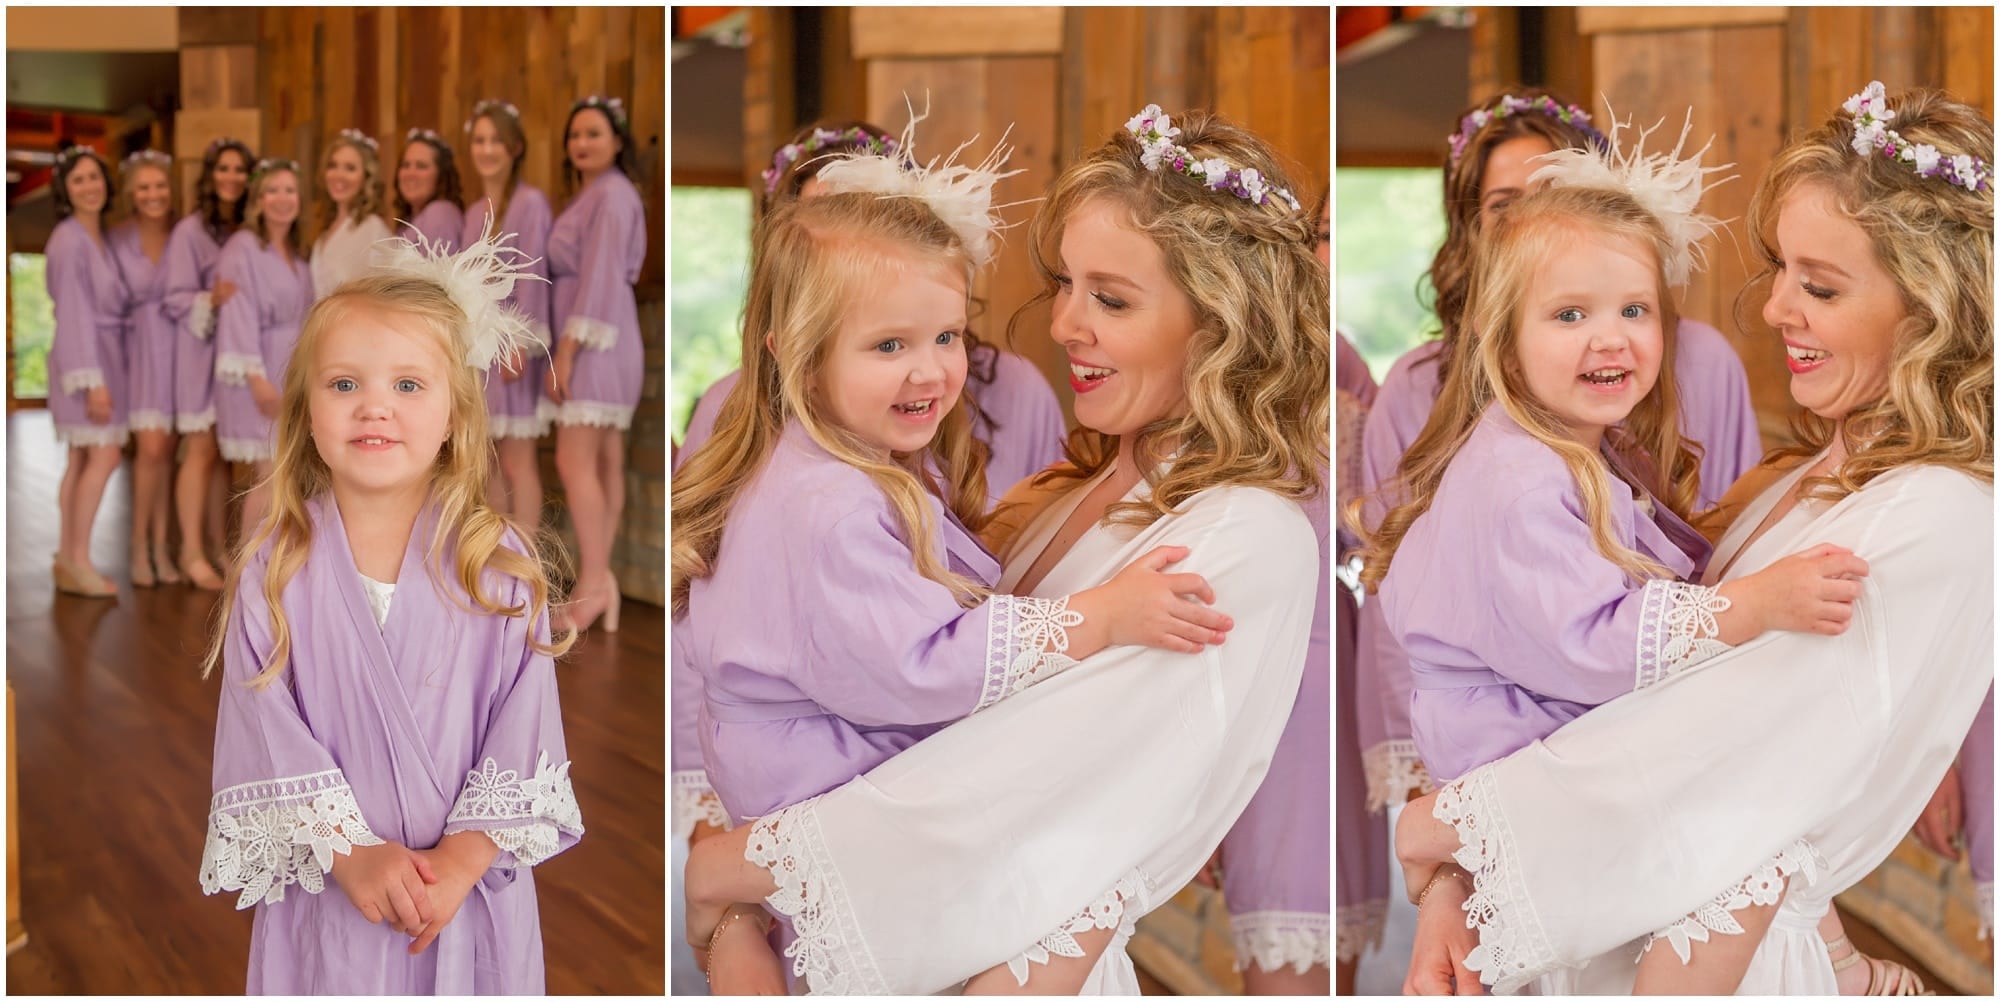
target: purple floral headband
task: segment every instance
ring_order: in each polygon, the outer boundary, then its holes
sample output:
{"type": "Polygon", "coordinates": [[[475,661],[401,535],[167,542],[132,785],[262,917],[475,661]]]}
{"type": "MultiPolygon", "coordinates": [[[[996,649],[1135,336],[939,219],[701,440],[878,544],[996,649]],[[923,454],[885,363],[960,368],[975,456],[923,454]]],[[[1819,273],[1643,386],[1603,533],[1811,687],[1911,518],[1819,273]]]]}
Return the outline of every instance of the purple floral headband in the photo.
{"type": "Polygon", "coordinates": [[[129,154],[121,163],[121,171],[128,172],[139,166],[146,165],[158,166],[164,169],[170,167],[172,161],[169,155],[158,150],[146,149],[129,154]]]}
{"type": "Polygon", "coordinates": [[[276,171],[288,171],[296,175],[300,173],[300,168],[296,161],[285,158],[270,157],[258,161],[250,176],[250,182],[254,184],[263,175],[276,171]]]}
{"type": "Polygon", "coordinates": [[[343,128],[336,133],[334,138],[365,146],[372,152],[379,154],[379,145],[375,139],[354,128],[343,128]]]}
{"type": "Polygon", "coordinates": [[[55,163],[56,167],[63,168],[79,158],[85,156],[98,156],[102,159],[91,147],[80,144],[73,144],[56,154],[55,163]]]}
{"type": "Polygon", "coordinates": [[[214,156],[225,146],[238,146],[247,149],[247,145],[233,137],[222,136],[212,140],[204,152],[204,159],[214,156]]]}
{"type": "Polygon", "coordinates": [[[629,128],[622,99],[593,94],[576,101],[571,110],[572,115],[577,111],[584,108],[595,108],[606,113],[616,127],[622,130],[629,128]]]}
{"type": "Polygon", "coordinates": [[[491,114],[503,114],[513,119],[518,123],[521,115],[514,104],[499,99],[485,99],[474,104],[470,117],[464,122],[464,131],[469,134],[472,130],[474,122],[481,117],[491,114]]]}
{"type": "Polygon", "coordinates": [[[1273,194],[1283,201],[1294,211],[1300,210],[1300,203],[1288,190],[1268,186],[1260,172],[1254,168],[1236,169],[1220,158],[1199,160],[1187,149],[1173,142],[1173,138],[1181,134],[1157,104],[1150,104],[1126,123],[1126,129],[1138,139],[1142,147],[1141,163],[1150,171],[1158,171],[1164,164],[1175,173],[1204,182],[1212,190],[1225,191],[1259,206],[1265,205],[1273,194]]]}
{"type": "Polygon", "coordinates": [[[1854,118],[1855,130],[1851,148],[1864,157],[1879,152],[1882,156],[1910,165],[1920,177],[1943,177],[1948,183],[1975,192],[1990,192],[1991,169],[1985,161],[1969,154],[1959,154],[1948,158],[1930,144],[1913,144],[1886,125],[1897,113],[1888,108],[1884,85],[1878,80],[1870,83],[1864,91],[1849,98],[1842,106],[1854,118]]]}
{"type": "Polygon", "coordinates": [[[1564,105],[1545,95],[1530,99],[1504,95],[1493,107],[1474,110],[1462,119],[1459,130],[1450,136],[1450,165],[1456,167],[1473,137],[1491,121],[1521,113],[1534,113],[1557,119],[1582,131],[1599,150],[1609,147],[1606,138],[1592,123],[1590,113],[1574,105],[1564,105]]]}
{"type": "Polygon", "coordinates": [[[450,146],[441,134],[429,128],[410,128],[406,134],[406,142],[424,141],[444,150],[449,150],[450,146]]]}
{"type": "Polygon", "coordinates": [[[775,155],[772,166],[762,173],[767,195],[775,193],[783,176],[793,163],[808,155],[822,150],[852,147],[868,155],[890,156],[899,151],[897,140],[876,136],[858,126],[842,131],[816,129],[801,143],[788,144],[780,148],[775,155]]]}

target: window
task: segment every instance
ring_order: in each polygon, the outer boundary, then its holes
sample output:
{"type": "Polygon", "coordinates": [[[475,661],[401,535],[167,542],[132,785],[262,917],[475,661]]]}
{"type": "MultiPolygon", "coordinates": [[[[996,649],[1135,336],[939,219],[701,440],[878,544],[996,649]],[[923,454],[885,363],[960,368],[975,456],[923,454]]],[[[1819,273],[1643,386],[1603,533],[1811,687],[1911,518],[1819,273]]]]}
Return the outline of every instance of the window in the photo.
{"type": "Polygon", "coordinates": [[[1337,168],[1335,174],[1336,321],[1368,363],[1371,374],[1379,383],[1397,357],[1436,334],[1436,320],[1428,305],[1430,298],[1428,269],[1445,233],[1439,168],[1337,168]]]}
{"type": "Polygon", "coordinates": [[[670,433],[676,443],[683,439],[695,402],[710,385],[740,365],[740,317],[747,288],[752,210],[751,193],[745,188],[675,187],[671,191],[672,268],[670,273],[671,315],[670,433]]]}
{"type": "Polygon", "coordinates": [[[45,399],[48,394],[47,359],[54,329],[53,307],[46,290],[44,255],[15,252],[9,256],[8,269],[12,310],[11,347],[13,358],[13,383],[10,396],[16,399],[45,399]]]}

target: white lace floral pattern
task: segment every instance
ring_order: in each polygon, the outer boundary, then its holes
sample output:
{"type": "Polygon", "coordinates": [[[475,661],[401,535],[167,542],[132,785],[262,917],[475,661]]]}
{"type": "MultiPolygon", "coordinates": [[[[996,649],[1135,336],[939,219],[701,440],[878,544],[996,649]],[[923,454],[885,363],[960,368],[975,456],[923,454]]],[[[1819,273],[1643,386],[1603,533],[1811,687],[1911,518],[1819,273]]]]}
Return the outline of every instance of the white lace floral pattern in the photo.
{"type": "Polygon", "coordinates": [[[1412,739],[1400,739],[1383,742],[1368,748],[1363,754],[1363,765],[1366,778],[1366,809],[1371,813],[1383,811],[1389,806],[1403,804],[1412,790],[1421,795],[1431,792],[1435,787],[1412,739]]]}
{"type": "Polygon", "coordinates": [[[784,951],[793,961],[792,973],[804,980],[810,992],[817,994],[887,995],[887,983],[860,935],[846,891],[820,836],[814,797],[755,821],[743,856],[748,862],[768,870],[778,889],[765,899],[772,908],[789,919],[797,938],[784,951]]]}
{"type": "Polygon", "coordinates": [[[629,429],[635,407],[572,399],[558,405],[545,398],[538,402],[536,420],[544,425],[585,426],[614,428],[621,431],[629,429]]]}
{"type": "Polygon", "coordinates": [[[480,768],[468,772],[460,794],[446,822],[444,834],[480,829],[505,852],[512,854],[514,867],[532,867],[561,851],[563,834],[579,838],[583,833],[580,811],[568,773],[570,761],[552,765],[546,751],[538,751],[534,776],[523,778],[513,769],[500,769],[495,759],[488,756],[480,768]]]}
{"type": "Polygon", "coordinates": [[[100,368],[79,368],[63,373],[60,380],[61,391],[66,394],[79,393],[105,385],[103,373],[100,368]]]}
{"type": "Polygon", "coordinates": [[[237,909],[282,901],[287,887],[296,884],[310,894],[322,891],[335,854],[350,855],[353,847],[383,844],[362,819],[352,791],[340,770],[332,769],[310,775],[232,786],[213,795],[200,873],[203,894],[240,890],[237,909]]]}
{"type": "MultiPolygon", "coordinates": [[[[1335,917],[1325,913],[1262,911],[1230,916],[1236,956],[1235,967],[1240,971],[1253,964],[1270,973],[1290,968],[1298,975],[1315,966],[1330,966],[1335,944],[1335,917]]],[[[1356,958],[1367,943],[1379,942],[1387,911],[1386,900],[1339,908],[1337,929],[1341,959],[1356,958]]]]}
{"type": "Polygon", "coordinates": [[[1776,904],[1785,892],[1787,877],[1795,873],[1802,874],[1811,885],[1828,863],[1810,843],[1800,838],[1741,881],[1666,928],[1650,935],[1640,951],[1642,957],[1659,940],[1666,939],[1684,965],[1689,962],[1692,942],[1709,942],[1711,932],[1738,936],[1745,931],[1730,913],[1744,908],[1776,904]]]}
{"type": "Polygon", "coordinates": [[[1642,593],[1636,656],[1635,691],[1659,683],[1732,648],[1716,639],[1720,631],[1716,616],[1730,608],[1732,603],[1715,588],[1668,580],[1649,580],[1642,593]]]}
{"type": "Polygon", "coordinates": [[[273,457],[273,447],[267,439],[239,438],[218,436],[218,448],[224,459],[231,462],[246,463],[268,460],[273,457]]]}
{"type": "Polygon", "coordinates": [[[1051,600],[995,594],[989,618],[986,672],[980,700],[974,710],[983,709],[1080,663],[1066,655],[1069,645],[1067,628],[1082,625],[1083,615],[1067,608],[1067,596],[1051,600]]]}
{"type": "Polygon", "coordinates": [[[1488,764],[1441,788],[1432,815],[1453,827],[1463,844],[1453,858],[1473,876],[1474,890],[1465,903],[1469,927],[1479,930],[1481,944],[1466,958],[1466,965],[1498,994],[1512,994],[1538,976],[1558,967],[1554,951],[1522,884],[1515,841],[1504,814],[1498,812],[1492,767],[1488,764]]]}
{"type": "Polygon", "coordinates": [[[67,446],[86,446],[123,445],[129,438],[129,428],[123,423],[102,425],[86,424],[56,424],[55,431],[59,442],[67,446]]]}
{"type": "Polygon", "coordinates": [[[210,338],[213,332],[215,316],[211,292],[203,291],[193,298],[188,320],[188,331],[198,339],[205,340],[210,338]]]}
{"type": "Polygon", "coordinates": [[[565,324],[563,334],[564,340],[573,340],[583,349],[608,350],[616,345],[619,335],[618,327],[588,317],[573,316],[565,324]]]}
{"type": "Polygon", "coordinates": [[[148,409],[131,412],[128,419],[128,427],[134,431],[155,431],[168,432],[172,430],[174,423],[171,416],[161,411],[148,409]]]}
{"type": "Polygon", "coordinates": [[[215,425],[215,410],[211,407],[200,412],[176,414],[176,431],[181,434],[196,434],[208,431],[215,425]]]}
{"type": "Polygon", "coordinates": [[[512,416],[502,415],[489,417],[489,434],[492,439],[539,439],[548,433],[548,424],[538,416],[512,416]]]}
{"type": "Polygon", "coordinates": [[[266,373],[262,359],[259,355],[230,352],[218,355],[215,372],[216,378],[226,384],[237,386],[246,386],[250,376],[266,377],[266,373]]]}
{"type": "Polygon", "coordinates": [[[674,838],[688,839],[697,823],[704,823],[727,830],[732,827],[729,816],[709,782],[704,770],[683,770],[672,773],[673,798],[671,812],[674,838]]]}
{"type": "Polygon", "coordinates": [[[1135,869],[1056,929],[1023,952],[1008,961],[1008,967],[1019,985],[1026,985],[1030,975],[1030,964],[1048,965],[1053,956],[1076,958],[1086,953],[1073,936],[1096,929],[1116,929],[1106,952],[1121,950],[1134,932],[1138,910],[1127,906],[1139,900],[1140,891],[1147,884],[1144,875],[1135,869]]]}

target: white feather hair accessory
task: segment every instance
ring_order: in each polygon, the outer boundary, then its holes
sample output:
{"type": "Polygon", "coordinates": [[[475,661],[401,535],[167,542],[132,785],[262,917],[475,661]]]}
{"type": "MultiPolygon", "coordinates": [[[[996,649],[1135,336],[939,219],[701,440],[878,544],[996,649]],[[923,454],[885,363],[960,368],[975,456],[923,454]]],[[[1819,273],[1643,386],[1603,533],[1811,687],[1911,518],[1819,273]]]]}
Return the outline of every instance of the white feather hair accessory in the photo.
{"type": "Polygon", "coordinates": [[[1627,150],[1620,150],[1619,133],[1632,124],[1629,119],[1621,124],[1613,115],[1605,149],[1563,149],[1533,159],[1544,164],[1530,176],[1530,183],[1546,182],[1551,186],[1602,188],[1626,192],[1660,222],[1669,240],[1670,257],[1662,263],[1670,286],[1685,286],[1694,272],[1705,264],[1701,244],[1722,222],[1696,210],[1707,189],[1736,178],[1736,174],[1711,182],[1707,176],[1732,168],[1734,163],[1705,168],[1700,163],[1714,143],[1713,137],[1698,151],[1684,159],[1680,156],[1692,129],[1691,109],[1675,146],[1670,153],[1645,155],[1646,140],[1665,120],[1640,131],[1637,141],[1627,150]]]}
{"type": "Polygon", "coordinates": [[[469,350],[464,364],[481,370],[514,351],[542,347],[528,318],[504,303],[519,280],[547,281],[525,269],[537,261],[507,244],[514,234],[497,235],[497,224],[490,211],[482,239],[453,255],[442,242],[432,242],[419,233],[415,241],[398,237],[377,242],[375,273],[401,275],[429,280],[440,286],[467,317],[469,350]]]}
{"type": "Polygon", "coordinates": [[[959,236],[976,268],[985,266],[997,255],[997,235],[1007,228],[995,210],[1026,202],[993,206],[993,187],[1001,180],[1025,172],[1024,168],[999,173],[1013,150],[1005,143],[1012,126],[977,167],[954,163],[957,156],[979,138],[975,136],[944,157],[919,164],[913,155],[915,126],[930,115],[928,97],[926,111],[919,116],[910,105],[911,117],[895,150],[885,154],[837,154],[816,175],[827,193],[854,192],[875,193],[883,197],[909,197],[921,200],[959,236]]]}

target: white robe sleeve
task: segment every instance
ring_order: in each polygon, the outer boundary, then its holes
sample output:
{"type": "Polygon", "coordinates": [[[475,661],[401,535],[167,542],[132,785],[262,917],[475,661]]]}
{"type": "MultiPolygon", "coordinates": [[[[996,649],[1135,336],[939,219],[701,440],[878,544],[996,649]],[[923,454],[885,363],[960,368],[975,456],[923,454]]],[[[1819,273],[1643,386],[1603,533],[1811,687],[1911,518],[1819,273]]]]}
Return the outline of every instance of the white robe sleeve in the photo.
{"type": "Polygon", "coordinates": [[[1722,912],[1773,896],[1775,877],[1798,876],[1815,898],[1829,897],[1871,871],[1910,827],[1953,756],[1992,677],[1992,567],[1981,557],[1992,549],[1992,487],[1935,467],[1893,472],[1780,540],[1760,541],[1759,551],[1777,557],[1822,542],[1849,547],[1871,564],[1851,627],[1840,637],[1771,632],[1675,678],[1599,707],[1544,740],[1468,774],[1442,791],[1433,814],[1455,826],[1464,844],[1457,858],[1475,877],[1468,922],[1481,930],[1481,945],[1467,961],[1496,992],[1512,992],[1540,974],[1577,966],[1648,933],[1699,939],[1734,924],[1722,912]]]}
{"type": "Polygon", "coordinates": [[[800,938],[786,951],[814,991],[927,994],[1009,961],[1088,917],[1100,928],[1145,913],[1194,876],[1261,782],[1298,690],[1320,570],[1313,531],[1297,504],[1256,489],[1222,489],[1206,493],[1132,539],[1102,580],[1154,545],[1187,545],[1192,555],[1174,570],[1201,573],[1236,624],[1225,643],[1190,656],[1131,646],[1108,648],[1071,671],[955,724],[847,785],[757,821],[745,856],[770,869],[780,888],[769,903],[792,920],[800,938]]]}

